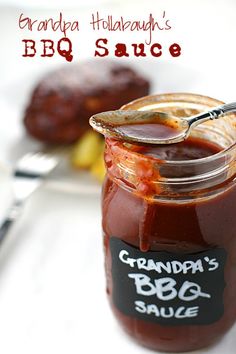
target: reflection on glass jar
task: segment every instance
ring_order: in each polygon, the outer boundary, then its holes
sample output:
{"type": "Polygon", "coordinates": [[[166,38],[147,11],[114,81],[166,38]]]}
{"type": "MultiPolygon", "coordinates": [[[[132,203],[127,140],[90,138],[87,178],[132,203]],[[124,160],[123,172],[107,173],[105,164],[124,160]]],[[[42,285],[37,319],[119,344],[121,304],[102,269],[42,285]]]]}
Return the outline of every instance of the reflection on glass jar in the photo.
{"type": "MultiPolygon", "coordinates": [[[[213,121],[203,123],[194,129],[188,141],[166,147],[154,147],[136,146],[110,139],[106,140],[105,158],[107,173],[103,188],[103,225],[107,290],[112,309],[116,317],[126,332],[143,345],[157,350],[178,352],[192,350],[212,344],[222,336],[233,324],[236,318],[236,236],[236,189],[235,185],[236,123],[236,116],[232,114],[213,121]]],[[[222,103],[214,99],[192,94],[166,94],[142,98],[126,105],[123,109],[129,109],[166,111],[178,116],[188,116],[222,103]]]]}

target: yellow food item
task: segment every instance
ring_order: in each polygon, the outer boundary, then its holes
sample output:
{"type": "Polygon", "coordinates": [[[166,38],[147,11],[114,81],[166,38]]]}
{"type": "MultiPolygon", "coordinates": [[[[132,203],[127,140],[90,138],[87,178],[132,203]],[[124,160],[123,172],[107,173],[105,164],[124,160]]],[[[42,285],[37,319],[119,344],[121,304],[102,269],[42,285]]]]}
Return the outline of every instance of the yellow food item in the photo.
{"type": "Polygon", "coordinates": [[[94,176],[101,182],[103,181],[105,174],[105,165],[104,163],[103,150],[101,154],[100,152],[100,156],[97,159],[92,166],[90,170],[93,176],[94,176]]]}
{"type": "Polygon", "coordinates": [[[72,165],[77,168],[83,168],[88,169],[95,163],[102,153],[104,147],[104,143],[99,134],[91,130],[84,134],[80,139],[75,145],[72,152],[71,159],[72,165]]]}

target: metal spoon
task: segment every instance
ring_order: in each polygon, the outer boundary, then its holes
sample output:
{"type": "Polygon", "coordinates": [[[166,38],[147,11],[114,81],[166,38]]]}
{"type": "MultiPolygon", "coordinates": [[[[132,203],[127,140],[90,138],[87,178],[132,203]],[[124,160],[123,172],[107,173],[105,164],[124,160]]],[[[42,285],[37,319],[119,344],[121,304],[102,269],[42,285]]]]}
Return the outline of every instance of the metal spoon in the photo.
{"type": "Polygon", "coordinates": [[[182,118],[180,117],[174,117],[166,113],[161,112],[147,111],[118,110],[99,113],[90,117],[90,124],[95,130],[104,135],[120,140],[133,143],[154,144],[170,144],[180,142],[186,139],[190,133],[192,128],[206,121],[216,119],[225,114],[231,112],[236,112],[236,102],[224,104],[206,112],[201,113],[194,116],[182,118]]]}

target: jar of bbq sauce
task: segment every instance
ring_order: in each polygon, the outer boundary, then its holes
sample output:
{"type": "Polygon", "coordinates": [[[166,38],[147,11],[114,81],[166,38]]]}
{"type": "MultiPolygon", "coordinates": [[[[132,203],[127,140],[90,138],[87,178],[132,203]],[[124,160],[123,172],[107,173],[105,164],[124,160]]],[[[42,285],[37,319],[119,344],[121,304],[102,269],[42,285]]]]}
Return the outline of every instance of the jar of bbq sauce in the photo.
{"type": "MultiPolygon", "coordinates": [[[[157,350],[174,352],[189,351],[207,346],[219,340],[235,322],[236,318],[236,174],[235,158],[236,154],[236,116],[231,114],[214,121],[206,122],[193,129],[191,136],[185,141],[174,145],[150,146],[134,145],[106,138],[105,159],[107,173],[103,188],[103,226],[107,291],[113,312],[124,330],[134,339],[144,346],[157,350]]],[[[190,94],[166,94],[141,98],[126,105],[121,109],[130,110],[153,110],[167,112],[177,116],[189,116],[223,103],[212,98],[190,94]]],[[[146,134],[144,124],[142,134],[146,134]]]]}

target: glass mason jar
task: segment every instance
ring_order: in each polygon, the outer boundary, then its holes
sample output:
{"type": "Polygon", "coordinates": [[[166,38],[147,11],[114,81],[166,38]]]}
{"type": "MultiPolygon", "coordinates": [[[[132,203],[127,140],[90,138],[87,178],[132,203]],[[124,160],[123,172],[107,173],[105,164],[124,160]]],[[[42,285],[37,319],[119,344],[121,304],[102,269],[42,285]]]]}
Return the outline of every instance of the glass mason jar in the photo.
{"type": "MultiPolygon", "coordinates": [[[[113,312],[125,331],[141,344],[156,350],[177,352],[193,350],[210,345],[222,337],[235,321],[236,317],[236,193],[235,179],[236,167],[235,163],[236,149],[236,116],[233,114],[201,124],[192,131],[192,136],[208,143],[218,144],[222,150],[210,156],[193,160],[175,161],[159,159],[155,157],[142,154],[139,147],[106,138],[105,159],[107,173],[103,187],[103,226],[107,291],[113,312]]],[[[121,108],[127,110],[149,110],[166,111],[178,116],[188,116],[223,103],[211,98],[193,94],[179,94],[175,93],[145,97],[132,102],[121,108]]]]}

